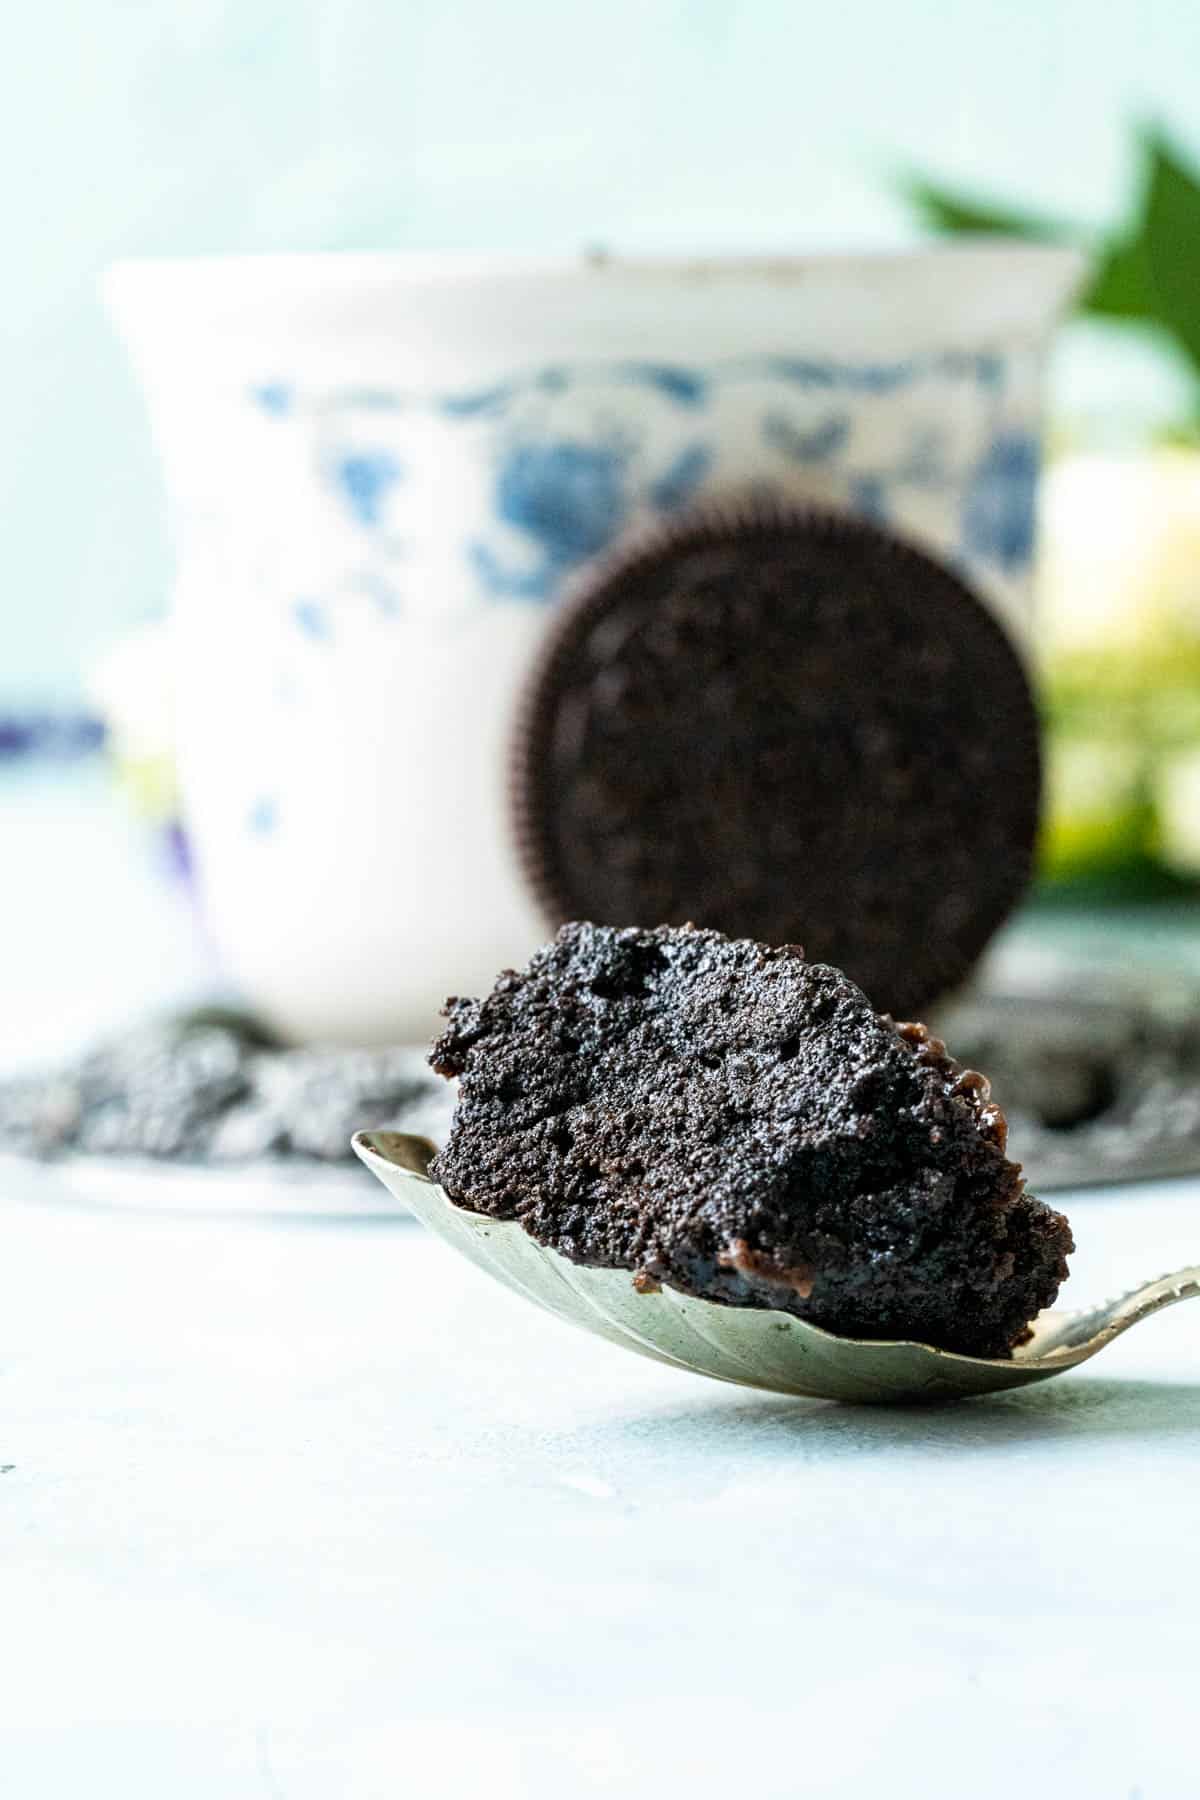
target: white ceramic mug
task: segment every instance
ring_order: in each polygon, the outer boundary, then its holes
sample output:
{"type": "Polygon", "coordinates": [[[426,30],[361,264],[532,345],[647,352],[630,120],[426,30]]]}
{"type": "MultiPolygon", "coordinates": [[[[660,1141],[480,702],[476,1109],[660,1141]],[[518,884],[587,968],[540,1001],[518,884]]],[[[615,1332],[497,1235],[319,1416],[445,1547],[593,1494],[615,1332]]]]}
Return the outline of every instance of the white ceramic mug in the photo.
{"type": "Polygon", "coordinates": [[[1042,360],[1048,331],[1079,270],[1072,252],[984,243],[897,255],[690,263],[509,261],[348,255],[123,264],[108,273],[106,294],[144,385],[171,499],[178,563],[175,609],[179,762],[185,808],[211,931],[247,997],[287,1035],[360,1041],[427,1036],[445,994],[485,989],[500,967],[522,960],[545,934],[512,861],[504,801],[504,748],[514,694],[563,582],[632,529],[694,502],[745,490],[848,507],[911,535],[960,567],[1019,637],[1027,622],[1042,360]]]}

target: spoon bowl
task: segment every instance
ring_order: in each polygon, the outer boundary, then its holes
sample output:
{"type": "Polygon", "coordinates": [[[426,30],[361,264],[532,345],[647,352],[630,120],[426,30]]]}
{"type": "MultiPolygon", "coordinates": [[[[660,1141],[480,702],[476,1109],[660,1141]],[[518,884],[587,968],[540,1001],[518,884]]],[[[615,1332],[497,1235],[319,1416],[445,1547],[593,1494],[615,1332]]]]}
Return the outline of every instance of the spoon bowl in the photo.
{"type": "Polygon", "coordinates": [[[1030,1339],[1005,1359],[974,1358],[916,1342],[850,1339],[832,1334],[787,1312],[730,1306],[685,1295],[664,1285],[657,1293],[635,1290],[630,1271],[576,1265],[531,1238],[517,1222],[497,1220],[456,1207],[426,1172],[436,1151],[428,1140],[394,1131],[356,1133],[352,1145],[364,1164],[435,1233],[496,1279],[556,1316],[637,1353],[715,1379],[779,1393],[869,1404],[938,1401],[981,1395],[1040,1382],[1086,1362],[1130,1326],[1177,1301],[1200,1296],[1200,1265],[1149,1281],[1120,1298],[1075,1312],[1046,1310],[1033,1322],[1030,1339]]]}

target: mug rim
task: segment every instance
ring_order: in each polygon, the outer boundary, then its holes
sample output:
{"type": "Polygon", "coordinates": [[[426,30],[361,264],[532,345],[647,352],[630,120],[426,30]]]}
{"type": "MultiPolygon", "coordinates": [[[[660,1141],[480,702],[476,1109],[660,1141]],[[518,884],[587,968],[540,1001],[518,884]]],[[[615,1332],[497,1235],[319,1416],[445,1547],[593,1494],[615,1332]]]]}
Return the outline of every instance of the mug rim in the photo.
{"type": "Polygon", "coordinates": [[[997,233],[855,250],[814,249],[791,252],[622,253],[596,249],[566,253],[454,250],[411,250],[276,252],[121,257],[106,266],[100,279],[106,292],[195,283],[219,288],[302,283],[336,288],[365,281],[404,286],[454,285],[491,280],[548,279],[589,283],[623,277],[681,279],[691,282],[738,279],[785,282],[808,276],[869,271],[884,273],[926,264],[969,266],[1002,260],[1041,267],[1083,265],[1083,254],[1075,245],[1039,242],[997,233]]]}

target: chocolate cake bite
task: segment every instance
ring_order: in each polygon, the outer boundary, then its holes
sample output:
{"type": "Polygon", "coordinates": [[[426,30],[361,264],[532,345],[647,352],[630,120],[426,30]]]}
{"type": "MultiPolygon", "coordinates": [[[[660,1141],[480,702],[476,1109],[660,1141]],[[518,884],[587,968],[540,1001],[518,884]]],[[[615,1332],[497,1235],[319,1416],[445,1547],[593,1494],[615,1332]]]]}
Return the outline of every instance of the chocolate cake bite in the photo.
{"type": "Polygon", "coordinates": [[[638,930],[569,923],[521,972],[504,972],[487,999],[452,999],[430,1063],[461,1082],[452,1131],[430,1170],[453,1202],[475,1212],[520,1223],[533,1238],[579,1264],[626,1269],[642,1291],[665,1285],[711,1301],[790,1312],[842,1336],[919,1341],[978,1356],[1005,1357],[1059,1290],[1073,1244],[1066,1219],[1024,1192],[1020,1168],[1005,1156],[1005,1123],[983,1076],[957,1065],[924,1027],[877,1014],[860,989],[836,968],[808,961],[796,946],[770,947],[691,927],[638,930]]]}

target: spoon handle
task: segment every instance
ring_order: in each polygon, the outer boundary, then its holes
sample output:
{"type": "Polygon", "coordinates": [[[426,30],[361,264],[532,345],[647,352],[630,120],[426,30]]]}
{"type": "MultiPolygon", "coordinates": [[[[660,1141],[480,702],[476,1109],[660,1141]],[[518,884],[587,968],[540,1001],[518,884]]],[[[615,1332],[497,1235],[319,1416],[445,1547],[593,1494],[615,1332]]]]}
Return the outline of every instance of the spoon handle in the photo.
{"type": "Polygon", "coordinates": [[[1200,1265],[1192,1265],[1174,1273],[1165,1275],[1149,1282],[1109,1305],[1107,1321],[1103,1328],[1107,1335],[1117,1335],[1151,1314],[1185,1299],[1200,1297],[1200,1265]]]}
{"type": "Polygon", "coordinates": [[[1200,1297],[1200,1265],[1193,1265],[1142,1284],[1124,1295],[1065,1318],[1051,1341],[1042,1347],[1042,1354],[1052,1356],[1085,1348],[1090,1355],[1142,1320],[1163,1309],[1186,1299],[1200,1297]]]}

